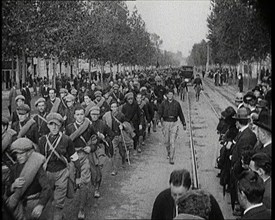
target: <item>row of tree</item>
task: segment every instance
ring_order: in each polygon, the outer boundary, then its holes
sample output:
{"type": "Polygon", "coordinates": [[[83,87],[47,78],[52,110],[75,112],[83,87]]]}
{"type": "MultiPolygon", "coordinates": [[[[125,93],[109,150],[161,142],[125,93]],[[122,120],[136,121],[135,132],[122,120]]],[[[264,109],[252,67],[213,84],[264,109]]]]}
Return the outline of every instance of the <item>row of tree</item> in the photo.
{"type": "Polygon", "coordinates": [[[207,44],[209,44],[210,52],[210,63],[215,64],[226,64],[235,65],[243,61],[253,62],[254,61],[259,62],[271,54],[271,5],[269,0],[211,0],[211,12],[207,19],[209,32],[207,37],[209,41],[202,40],[200,43],[194,45],[190,55],[188,58],[188,62],[194,65],[200,66],[201,65],[205,65],[207,61],[207,44]]]}
{"type": "Polygon", "coordinates": [[[19,1],[9,0],[5,0],[2,4],[2,57],[12,59],[16,56],[24,60],[28,57],[33,57],[54,58],[56,64],[62,62],[70,64],[76,59],[84,59],[89,61],[96,60],[102,65],[109,61],[112,64],[134,65],[147,66],[159,64],[160,66],[169,65],[179,65],[178,56],[171,52],[163,51],[160,49],[162,41],[158,35],[147,32],[145,23],[135,7],[132,13],[130,13],[124,1],[54,1],[34,0],[30,1],[26,0],[19,1]]]}

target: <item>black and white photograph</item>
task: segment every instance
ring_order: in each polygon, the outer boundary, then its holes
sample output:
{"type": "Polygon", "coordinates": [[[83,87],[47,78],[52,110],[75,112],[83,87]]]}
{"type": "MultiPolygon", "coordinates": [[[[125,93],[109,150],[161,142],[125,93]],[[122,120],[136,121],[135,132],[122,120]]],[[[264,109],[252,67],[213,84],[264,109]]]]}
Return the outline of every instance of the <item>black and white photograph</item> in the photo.
{"type": "Polygon", "coordinates": [[[271,38],[271,0],[134,0],[130,1],[76,0],[2,0],[2,6],[2,204],[2,220],[74,220],[133,219],[172,220],[195,219],[214,220],[271,219],[272,165],[272,61],[271,38]]]}

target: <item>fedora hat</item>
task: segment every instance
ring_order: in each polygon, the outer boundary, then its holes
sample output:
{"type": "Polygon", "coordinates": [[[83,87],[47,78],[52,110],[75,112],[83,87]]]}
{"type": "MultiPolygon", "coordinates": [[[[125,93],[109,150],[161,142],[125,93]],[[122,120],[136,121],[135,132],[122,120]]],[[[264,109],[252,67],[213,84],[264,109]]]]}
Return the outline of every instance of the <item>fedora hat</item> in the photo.
{"type": "Polygon", "coordinates": [[[243,107],[240,108],[236,110],[238,111],[236,113],[232,118],[237,119],[249,119],[249,112],[247,108],[243,107]]]}
{"type": "Polygon", "coordinates": [[[255,120],[253,123],[259,127],[260,127],[266,130],[271,132],[272,130],[272,118],[270,112],[267,110],[262,110],[259,115],[258,118],[258,120],[255,120]]]}

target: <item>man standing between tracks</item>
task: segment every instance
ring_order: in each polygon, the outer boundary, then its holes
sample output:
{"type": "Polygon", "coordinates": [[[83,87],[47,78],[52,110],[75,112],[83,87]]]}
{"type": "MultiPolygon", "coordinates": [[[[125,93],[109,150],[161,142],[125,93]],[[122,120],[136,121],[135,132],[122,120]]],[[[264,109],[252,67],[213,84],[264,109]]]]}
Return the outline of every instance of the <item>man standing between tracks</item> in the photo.
{"type": "Polygon", "coordinates": [[[162,130],[164,135],[165,141],[169,162],[170,164],[174,164],[175,145],[175,141],[177,137],[179,128],[179,125],[177,121],[179,116],[182,123],[184,131],[185,129],[186,131],[186,125],[184,116],[179,102],[174,99],[174,89],[169,89],[167,95],[167,100],[163,101],[161,104],[158,112],[160,117],[160,121],[159,122],[157,122],[162,124],[162,130]]]}

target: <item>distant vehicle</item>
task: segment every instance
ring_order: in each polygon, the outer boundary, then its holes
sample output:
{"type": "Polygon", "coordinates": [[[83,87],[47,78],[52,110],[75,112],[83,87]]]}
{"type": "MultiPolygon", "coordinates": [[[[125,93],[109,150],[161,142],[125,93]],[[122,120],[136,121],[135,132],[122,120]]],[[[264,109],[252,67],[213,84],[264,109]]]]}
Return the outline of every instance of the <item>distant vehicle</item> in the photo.
{"type": "Polygon", "coordinates": [[[179,73],[180,76],[185,78],[185,80],[187,83],[191,83],[194,78],[194,68],[195,67],[191,66],[183,65],[185,66],[181,66],[179,70],[180,70],[179,73]]]}

